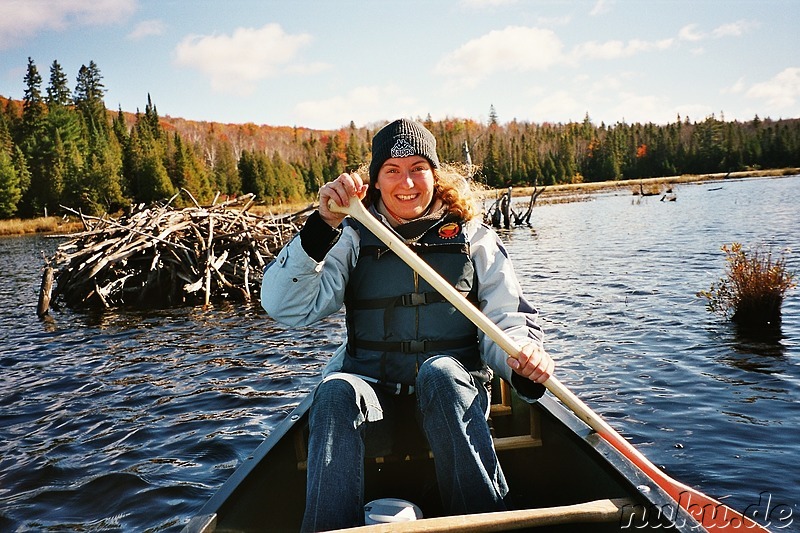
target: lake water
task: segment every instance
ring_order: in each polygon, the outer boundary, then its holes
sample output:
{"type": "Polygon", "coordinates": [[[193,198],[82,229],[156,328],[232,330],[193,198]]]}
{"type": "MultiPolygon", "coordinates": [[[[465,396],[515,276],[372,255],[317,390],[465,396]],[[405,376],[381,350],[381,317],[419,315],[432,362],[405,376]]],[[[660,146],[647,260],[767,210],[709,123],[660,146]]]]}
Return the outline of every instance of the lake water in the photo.
{"type": "MultiPolygon", "coordinates": [[[[738,241],[747,246],[766,245],[778,254],[786,248],[789,269],[800,273],[800,177],[716,182],[677,186],[675,203],[623,194],[593,196],[589,201],[535,207],[531,227],[501,231],[524,289],[540,311],[548,348],[557,361],[559,379],[673,477],[741,510],[765,498],[791,509],[795,520],[779,531],[800,531],[800,290],[789,291],[783,306],[783,321],[777,334],[755,340],[705,309],[705,301],[694,295],[724,275],[723,244],[738,241]]],[[[341,315],[296,331],[276,325],[257,305],[218,304],[208,308],[179,308],[155,311],[76,312],[60,309],[42,322],[35,315],[43,252],[50,257],[60,241],[38,237],[0,238],[0,531],[177,531],[315,384],[329,352],[342,340],[341,315]]]]}

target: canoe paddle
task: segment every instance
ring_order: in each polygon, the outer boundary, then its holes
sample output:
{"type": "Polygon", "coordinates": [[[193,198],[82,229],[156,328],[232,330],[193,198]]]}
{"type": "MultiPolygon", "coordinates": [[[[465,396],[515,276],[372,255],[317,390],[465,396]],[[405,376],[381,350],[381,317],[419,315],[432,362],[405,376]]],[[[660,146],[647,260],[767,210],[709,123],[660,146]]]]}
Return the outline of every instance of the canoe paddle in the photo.
{"type": "MultiPolygon", "coordinates": [[[[671,478],[651,462],[556,378],[552,375],[542,384],[599,435],[640,469],[706,529],[723,532],[747,530],[769,532],[766,528],[748,517],[701,492],[671,478]]],[[[520,354],[521,347],[408,247],[399,236],[369,213],[358,197],[352,196],[348,206],[342,207],[331,200],[328,206],[331,211],[347,215],[359,221],[480,329],[513,358],[520,354]]]]}

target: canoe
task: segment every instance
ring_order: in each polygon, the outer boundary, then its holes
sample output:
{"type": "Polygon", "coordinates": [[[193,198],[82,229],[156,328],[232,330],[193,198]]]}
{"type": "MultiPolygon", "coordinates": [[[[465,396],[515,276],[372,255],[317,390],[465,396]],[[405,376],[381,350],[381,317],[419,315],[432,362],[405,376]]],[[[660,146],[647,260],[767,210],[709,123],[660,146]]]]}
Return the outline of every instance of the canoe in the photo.
{"type": "MultiPolygon", "coordinates": [[[[422,511],[423,519],[353,528],[371,531],[559,531],[662,531],[666,526],[675,531],[697,532],[704,529],[650,478],[549,394],[531,406],[517,398],[506,384],[495,381],[490,421],[497,452],[509,486],[514,509],[504,512],[444,517],[439,499],[432,457],[429,451],[422,449],[399,456],[367,458],[365,468],[365,502],[393,498],[412,503],[422,511]]],[[[311,401],[310,393],[243,463],[185,526],[183,533],[242,532],[293,532],[299,530],[305,505],[307,414],[311,401]]]]}

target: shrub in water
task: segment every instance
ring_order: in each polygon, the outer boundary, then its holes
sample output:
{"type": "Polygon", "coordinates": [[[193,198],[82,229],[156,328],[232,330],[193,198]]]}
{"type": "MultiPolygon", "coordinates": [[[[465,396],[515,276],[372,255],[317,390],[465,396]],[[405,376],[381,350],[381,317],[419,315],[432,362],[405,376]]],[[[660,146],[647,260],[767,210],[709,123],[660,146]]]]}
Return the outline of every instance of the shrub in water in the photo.
{"type": "Polygon", "coordinates": [[[726,255],[727,269],[726,276],[711,286],[710,290],[698,292],[698,296],[707,298],[707,310],[727,316],[736,323],[743,326],[761,326],[774,325],[780,323],[782,302],[786,291],[795,286],[795,274],[786,270],[784,256],[774,261],[771,252],[758,250],[746,252],[738,242],[721,247],[726,255]]]}

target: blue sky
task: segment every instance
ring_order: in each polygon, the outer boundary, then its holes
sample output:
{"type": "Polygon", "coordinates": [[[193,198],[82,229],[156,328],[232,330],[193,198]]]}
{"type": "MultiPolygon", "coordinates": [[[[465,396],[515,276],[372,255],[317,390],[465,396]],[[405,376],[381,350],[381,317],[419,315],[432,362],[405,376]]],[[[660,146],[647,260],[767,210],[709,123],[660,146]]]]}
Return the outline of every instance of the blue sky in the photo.
{"type": "Polygon", "coordinates": [[[581,121],[587,113],[594,123],[673,122],[678,115],[699,121],[712,114],[730,120],[800,117],[800,8],[798,0],[450,0],[446,1],[324,0],[0,0],[0,96],[22,98],[27,57],[34,59],[46,87],[52,62],[58,60],[73,85],[80,66],[93,60],[98,65],[107,91],[105,101],[110,109],[143,110],[150,93],[160,115],[227,123],[252,123],[330,129],[354,123],[360,127],[400,117],[465,118],[486,122],[492,104],[500,121],[560,122],[581,121]]]}

